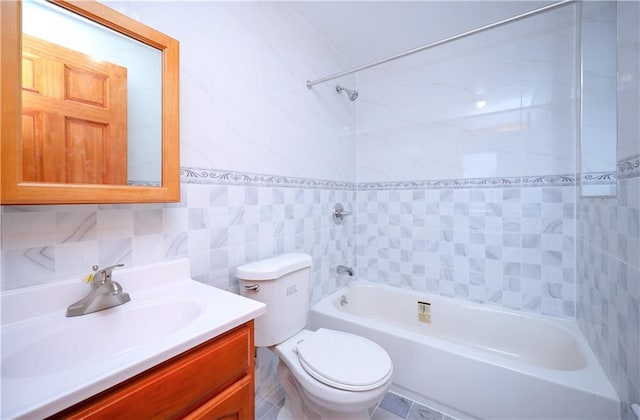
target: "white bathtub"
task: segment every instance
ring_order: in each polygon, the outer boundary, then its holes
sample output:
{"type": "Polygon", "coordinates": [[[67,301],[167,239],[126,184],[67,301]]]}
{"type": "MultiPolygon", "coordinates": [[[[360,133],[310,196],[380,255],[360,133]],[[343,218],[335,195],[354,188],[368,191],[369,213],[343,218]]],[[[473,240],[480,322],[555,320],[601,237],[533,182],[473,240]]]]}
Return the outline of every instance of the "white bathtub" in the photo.
{"type": "Polygon", "coordinates": [[[388,351],[394,364],[394,391],[455,416],[484,418],[526,419],[619,419],[619,401],[613,388],[574,322],[567,320],[543,317],[373,283],[355,282],[312,306],[309,323],[312,329],[323,327],[346,331],[372,339],[388,351]],[[431,303],[431,323],[418,322],[418,301],[431,303]],[[343,295],[348,303],[341,305],[343,295]]]}

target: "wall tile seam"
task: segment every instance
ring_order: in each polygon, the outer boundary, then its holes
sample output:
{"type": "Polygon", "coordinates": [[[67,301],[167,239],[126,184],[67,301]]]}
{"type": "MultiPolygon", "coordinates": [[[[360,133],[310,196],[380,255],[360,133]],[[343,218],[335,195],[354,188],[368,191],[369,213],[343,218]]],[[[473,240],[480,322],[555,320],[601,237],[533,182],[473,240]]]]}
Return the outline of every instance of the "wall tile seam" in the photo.
{"type": "MultiPolygon", "coordinates": [[[[593,228],[593,226],[578,226],[578,233],[584,237],[584,241],[590,243],[599,248],[601,248],[601,244],[593,241],[600,239],[606,233],[607,236],[611,236],[615,237],[619,232],[612,230],[604,228],[601,226],[595,226],[596,233],[588,234],[585,232],[589,227],[593,228]]],[[[579,225],[587,222],[578,220],[577,222],[579,225]]]]}
{"type": "Polygon", "coordinates": [[[622,259],[616,254],[611,253],[607,250],[592,242],[587,239],[581,238],[576,239],[583,242],[592,247],[596,250],[607,255],[610,258],[619,263],[627,266],[636,271],[640,271],[640,266],[636,266],[629,262],[622,259]]]}

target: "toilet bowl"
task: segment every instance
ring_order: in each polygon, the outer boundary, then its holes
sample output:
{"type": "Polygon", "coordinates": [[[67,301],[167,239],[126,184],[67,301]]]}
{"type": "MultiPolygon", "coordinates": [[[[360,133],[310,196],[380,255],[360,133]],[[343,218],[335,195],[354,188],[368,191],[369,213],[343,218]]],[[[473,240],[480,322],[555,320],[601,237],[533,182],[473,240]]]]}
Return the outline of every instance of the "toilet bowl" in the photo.
{"type": "MultiPolygon", "coordinates": [[[[295,388],[295,392],[320,419],[368,419],[368,409],[380,401],[390,386],[393,371],[390,358],[384,349],[372,341],[356,335],[322,328],[316,332],[304,329],[284,342],[274,347],[273,351],[281,358],[278,373],[280,381],[287,395],[286,381],[295,388]]],[[[299,413],[300,408],[292,409],[285,401],[285,406],[287,411],[299,413]]]]}
{"type": "Polygon", "coordinates": [[[353,334],[327,329],[312,331],[305,328],[309,307],[309,284],[311,257],[307,254],[293,253],[251,263],[238,267],[236,274],[240,281],[241,295],[267,303],[267,313],[255,320],[255,346],[268,347],[279,357],[278,377],[285,392],[285,403],[278,415],[278,419],[369,419],[368,409],[380,401],[391,384],[393,369],[391,360],[385,350],[373,341],[353,334]]]}

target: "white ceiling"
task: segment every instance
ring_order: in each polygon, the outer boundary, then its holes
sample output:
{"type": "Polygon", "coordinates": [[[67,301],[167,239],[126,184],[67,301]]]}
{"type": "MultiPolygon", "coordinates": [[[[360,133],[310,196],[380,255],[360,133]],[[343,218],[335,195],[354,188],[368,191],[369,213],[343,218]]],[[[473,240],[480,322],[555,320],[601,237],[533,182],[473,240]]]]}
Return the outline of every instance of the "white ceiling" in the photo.
{"type": "Polygon", "coordinates": [[[287,3],[337,50],[355,66],[364,64],[453,35],[510,17],[552,3],[548,1],[477,1],[296,1],[287,3]]]}

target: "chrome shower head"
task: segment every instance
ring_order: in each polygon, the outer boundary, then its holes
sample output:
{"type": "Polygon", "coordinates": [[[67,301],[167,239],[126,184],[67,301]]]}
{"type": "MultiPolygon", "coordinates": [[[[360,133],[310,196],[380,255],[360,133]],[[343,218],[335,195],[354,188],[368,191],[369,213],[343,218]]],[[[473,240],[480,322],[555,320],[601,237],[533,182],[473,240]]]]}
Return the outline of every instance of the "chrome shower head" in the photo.
{"type": "Polygon", "coordinates": [[[347,94],[348,98],[352,101],[355,101],[358,97],[358,91],[356,90],[351,90],[347,88],[343,87],[339,85],[336,85],[336,90],[339,94],[343,91],[347,94]]]}

